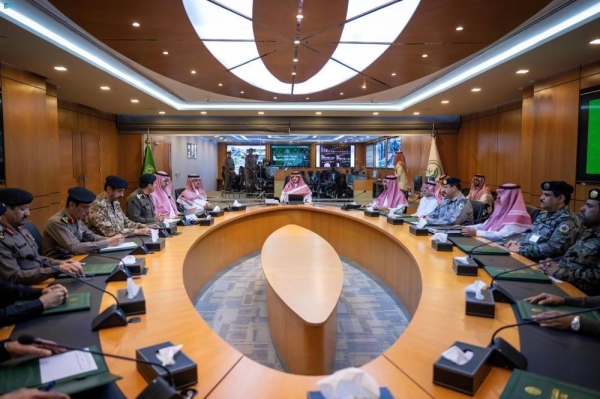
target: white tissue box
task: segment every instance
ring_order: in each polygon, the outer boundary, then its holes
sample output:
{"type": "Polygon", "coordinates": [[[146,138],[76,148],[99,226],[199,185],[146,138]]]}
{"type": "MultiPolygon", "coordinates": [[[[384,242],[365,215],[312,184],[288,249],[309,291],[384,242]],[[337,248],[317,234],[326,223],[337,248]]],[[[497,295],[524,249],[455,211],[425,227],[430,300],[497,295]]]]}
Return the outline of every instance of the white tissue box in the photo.
{"type": "Polygon", "coordinates": [[[241,205],[237,206],[232,205],[225,208],[225,211],[229,212],[233,211],[233,212],[246,210],[247,206],[245,205],[241,205]]]}
{"type": "Polygon", "coordinates": [[[121,310],[127,315],[146,314],[146,304],[143,289],[143,287],[140,287],[139,291],[133,299],[129,299],[127,295],[127,289],[123,289],[117,290],[117,298],[119,302],[121,310]]]}
{"type": "Polygon", "coordinates": [[[207,212],[213,217],[219,217],[224,215],[224,210],[219,210],[218,212],[212,211],[207,212]]]}
{"type": "MultiPolygon", "coordinates": [[[[197,384],[198,380],[197,373],[197,364],[193,361],[181,351],[174,356],[175,364],[170,366],[166,366],[172,375],[175,383],[175,388],[179,390],[197,384]]],[[[162,363],[156,357],[157,350],[174,345],[168,341],[150,347],[142,348],[136,350],[136,359],[152,362],[162,363]]],[[[137,369],[147,382],[151,382],[158,376],[162,377],[169,383],[167,374],[165,370],[159,367],[141,363],[137,363],[137,369]]]]}
{"type": "Polygon", "coordinates": [[[477,299],[474,292],[465,292],[466,296],[466,314],[471,315],[491,318],[495,318],[495,303],[492,292],[488,290],[482,290],[481,292],[484,297],[481,301],[477,299]]]}
{"type": "Polygon", "coordinates": [[[478,276],[478,272],[479,266],[471,257],[467,257],[467,263],[463,263],[458,261],[454,257],[452,267],[454,271],[457,275],[474,276],[478,276]]]}
{"type": "Polygon", "coordinates": [[[365,210],[365,216],[370,217],[378,217],[380,216],[380,212],[378,210],[368,211],[370,210],[365,210]]]}
{"type": "Polygon", "coordinates": [[[150,241],[152,240],[148,240],[146,243],[148,250],[153,251],[161,251],[165,246],[165,240],[164,238],[160,238],[155,242],[150,241]]]}
{"type": "Polygon", "coordinates": [[[418,236],[427,236],[429,235],[429,231],[428,228],[418,228],[414,225],[410,225],[409,228],[409,230],[410,234],[418,236]]]}
{"type": "Polygon", "coordinates": [[[449,241],[443,242],[441,242],[437,240],[432,240],[432,242],[431,246],[437,251],[452,252],[453,250],[453,243],[449,241]]]}
{"type": "Polygon", "coordinates": [[[469,351],[473,352],[473,357],[470,361],[463,365],[457,365],[441,356],[434,364],[433,379],[434,384],[438,385],[473,396],[491,370],[492,366],[489,362],[492,350],[488,348],[484,348],[461,342],[456,342],[451,346],[456,346],[465,351],[469,351]]]}

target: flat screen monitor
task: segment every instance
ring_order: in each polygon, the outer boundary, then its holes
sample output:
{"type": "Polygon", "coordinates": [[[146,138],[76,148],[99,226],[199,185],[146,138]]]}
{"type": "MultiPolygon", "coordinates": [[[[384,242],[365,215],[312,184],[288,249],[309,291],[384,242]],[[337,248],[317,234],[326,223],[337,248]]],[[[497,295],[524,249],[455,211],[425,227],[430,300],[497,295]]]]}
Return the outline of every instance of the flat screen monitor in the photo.
{"type": "Polygon", "coordinates": [[[346,144],[328,144],[326,145],[317,145],[316,148],[317,154],[316,167],[329,167],[333,166],[338,167],[355,167],[355,146],[346,144]]]}
{"type": "Polygon", "coordinates": [[[600,183],[600,85],[595,87],[580,91],[580,109],[579,120],[578,143],[577,170],[577,181],[588,183],[600,183]]]}
{"type": "Polygon", "coordinates": [[[271,148],[272,165],[280,167],[295,167],[306,168],[310,167],[310,145],[272,145],[271,148]]]}
{"type": "Polygon", "coordinates": [[[366,168],[370,168],[374,167],[374,144],[367,144],[366,147],[366,168]]]}
{"type": "Polygon", "coordinates": [[[245,166],[245,160],[248,150],[248,149],[252,148],[257,162],[262,162],[266,155],[266,146],[248,145],[227,145],[227,152],[232,151],[232,159],[234,160],[236,173],[238,171],[240,166],[245,166]]]}
{"type": "Polygon", "coordinates": [[[374,167],[379,168],[385,168],[386,166],[386,140],[384,139],[375,143],[375,163],[374,167]]]}
{"type": "Polygon", "coordinates": [[[387,167],[389,168],[393,168],[394,166],[394,156],[395,152],[400,151],[401,151],[401,137],[391,137],[387,139],[387,167]]]}

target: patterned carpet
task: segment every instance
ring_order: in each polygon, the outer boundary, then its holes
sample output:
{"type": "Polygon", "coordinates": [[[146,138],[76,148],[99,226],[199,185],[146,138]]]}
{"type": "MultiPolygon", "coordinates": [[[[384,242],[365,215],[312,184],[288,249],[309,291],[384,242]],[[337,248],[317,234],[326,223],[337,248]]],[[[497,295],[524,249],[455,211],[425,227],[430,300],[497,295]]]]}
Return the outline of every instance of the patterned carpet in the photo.
{"type": "MultiPolygon", "coordinates": [[[[271,341],[267,318],[265,282],[260,263],[260,253],[256,252],[237,261],[226,268],[208,284],[196,297],[195,305],[198,312],[224,340],[248,357],[268,367],[285,371],[271,341]]],[[[342,258],[344,273],[344,281],[342,293],[338,305],[338,340],[336,352],[335,370],[351,367],[358,367],[379,356],[397,340],[409,323],[409,315],[405,307],[385,285],[368,271],[350,260],[342,258]]]]}

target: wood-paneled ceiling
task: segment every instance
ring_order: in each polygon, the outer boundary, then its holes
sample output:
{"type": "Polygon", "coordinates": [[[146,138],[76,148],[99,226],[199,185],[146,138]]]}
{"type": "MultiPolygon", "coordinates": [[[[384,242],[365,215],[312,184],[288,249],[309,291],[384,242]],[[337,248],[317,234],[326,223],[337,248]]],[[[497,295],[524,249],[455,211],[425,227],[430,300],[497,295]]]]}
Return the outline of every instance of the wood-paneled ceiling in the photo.
{"type": "MultiPolygon", "coordinates": [[[[441,70],[469,57],[505,36],[549,4],[549,0],[422,0],[405,29],[382,56],[355,77],[332,88],[308,95],[276,94],[251,86],[226,69],[208,50],[196,33],[187,15],[182,1],[170,0],[49,0],[55,7],[97,39],[122,55],[163,76],[210,93],[238,98],[277,102],[302,101],[327,101],[362,97],[407,84],[441,70]],[[139,22],[139,27],[132,26],[132,22],[139,22]],[[460,25],[464,30],[455,30],[460,25]]],[[[347,0],[255,0],[253,7],[253,29],[259,54],[269,71],[280,80],[290,84],[304,82],[321,69],[338,46],[347,11],[347,0]],[[299,24],[295,18],[300,9],[304,17],[299,24]],[[300,38],[298,49],[293,43],[296,37],[300,38]],[[296,53],[298,61],[293,62],[296,53]]]]}

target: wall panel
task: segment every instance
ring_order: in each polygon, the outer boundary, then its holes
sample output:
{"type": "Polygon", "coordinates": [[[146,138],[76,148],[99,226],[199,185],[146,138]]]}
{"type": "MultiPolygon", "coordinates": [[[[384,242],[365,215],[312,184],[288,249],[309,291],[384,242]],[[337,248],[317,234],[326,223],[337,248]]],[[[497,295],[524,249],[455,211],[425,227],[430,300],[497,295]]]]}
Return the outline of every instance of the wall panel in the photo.
{"type": "Polygon", "coordinates": [[[519,184],[520,172],[519,168],[520,166],[521,123],[521,108],[501,113],[498,116],[497,155],[497,161],[496,185],[500,185],[506,183],[515,183],[519,184]]]}
{"type": "MultiPolygon", "coordinates": [[[[474,173],[486,175],[486,184],[496,187],[497,183],[496,173],[498,159],[497,152],[498,130],[498,114],[494,114],[477,119],[477,132],[476,136],[477,148],[475,152],[471,156],[476,158],[476,161],[474,173]]],[[[472,176],[465,176],[464,185],[466,187],[472,176]]]]}

